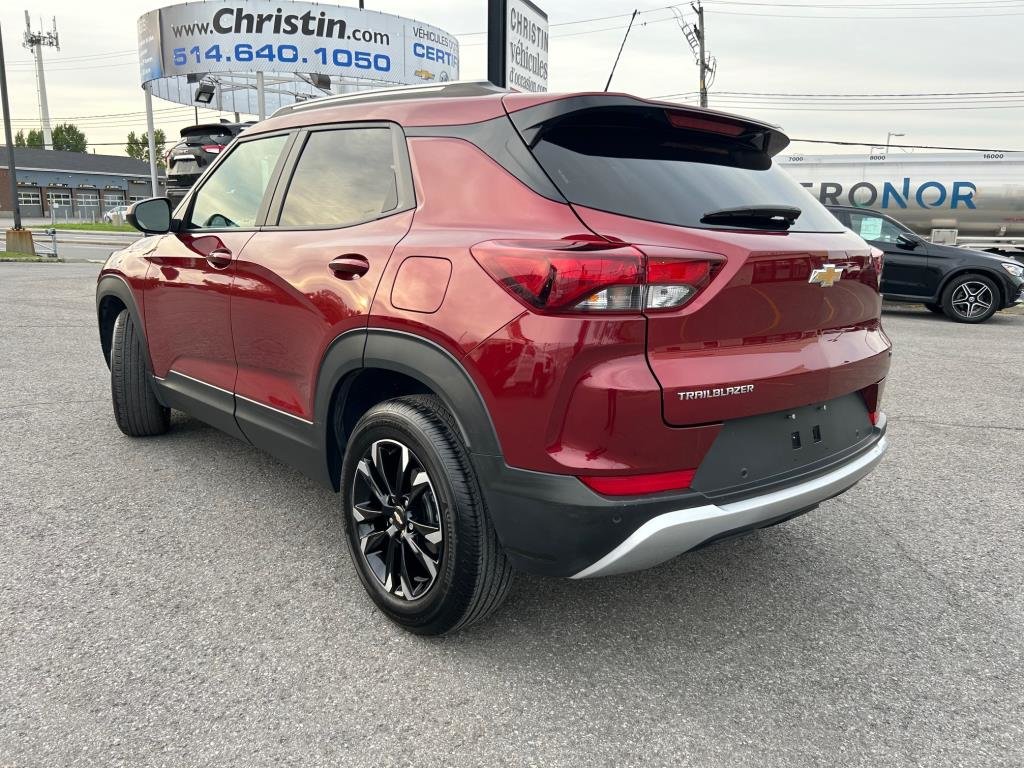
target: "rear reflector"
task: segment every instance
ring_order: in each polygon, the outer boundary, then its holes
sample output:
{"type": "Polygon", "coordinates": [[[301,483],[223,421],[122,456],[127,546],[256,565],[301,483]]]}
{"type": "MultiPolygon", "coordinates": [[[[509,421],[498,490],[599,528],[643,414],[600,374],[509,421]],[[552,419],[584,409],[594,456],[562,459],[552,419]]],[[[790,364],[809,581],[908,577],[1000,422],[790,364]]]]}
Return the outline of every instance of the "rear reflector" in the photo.
{"type": "Polygon", "coordinates": [[[695,468],[662,473],[624,476],[579,476],[579,480],[588,487],[600,494],[612,496],[632,496],[674,490],[683,490],[689,488],[695,474],[695,468]]]}

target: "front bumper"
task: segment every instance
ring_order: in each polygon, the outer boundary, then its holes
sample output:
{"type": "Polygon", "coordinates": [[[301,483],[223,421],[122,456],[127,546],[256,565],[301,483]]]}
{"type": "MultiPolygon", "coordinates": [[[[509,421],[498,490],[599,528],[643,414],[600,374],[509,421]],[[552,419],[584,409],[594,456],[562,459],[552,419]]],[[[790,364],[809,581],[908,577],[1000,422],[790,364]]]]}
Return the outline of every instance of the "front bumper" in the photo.
{"type": "Polygon", "coordinates": [[[590,490],[574,477],[534,472],[508,467],[500,456],[472,455],[491,518],[504,550],[516,568],[540,575],[580,578],[621,573],[646,568],[713,541],[795,517],[853,486],[876,466],[887,449],[885,415],[855,445],[815,463],[731,491],[691,490],[624,499],[602,496],[590,490]]]}

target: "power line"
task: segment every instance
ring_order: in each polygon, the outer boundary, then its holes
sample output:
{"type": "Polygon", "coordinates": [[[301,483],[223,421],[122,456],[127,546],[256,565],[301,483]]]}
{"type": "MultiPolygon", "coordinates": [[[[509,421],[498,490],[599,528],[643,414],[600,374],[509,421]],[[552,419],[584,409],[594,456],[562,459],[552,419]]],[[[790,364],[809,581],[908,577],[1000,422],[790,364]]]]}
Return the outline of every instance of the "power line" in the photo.
{"type": "Polygon", "coordinates": [[[892,8],[941,10],[949,8],[956,9],[969,8],[974,9],[1001,8],[1021,5],[1022,0],[980,0],[974,3],[969,0],[954,0],[950,2],[941,3],[934,0],[926,0],[922,2],[862,3],[778,3],[774,2],[764,3],[740,0],[706,0],[707,4],[746,6],[773,8],[779,7],[817,9],[851,8],[858,9],[887,9],[892,8]]]}
{"type": "MultiPolygon", "coordinates": [[[[970,147],[927,145],[890,144],[890,148],[915,149],[926,149],[956,151],[989,152],[1018,153],[1024,150],[1001,149],[970,147]]],[[[846,146],[855,146],[878,147],[878,142],[866,142],[833,140],[790,138],[792,142],[839,145],[846,146]]]]}

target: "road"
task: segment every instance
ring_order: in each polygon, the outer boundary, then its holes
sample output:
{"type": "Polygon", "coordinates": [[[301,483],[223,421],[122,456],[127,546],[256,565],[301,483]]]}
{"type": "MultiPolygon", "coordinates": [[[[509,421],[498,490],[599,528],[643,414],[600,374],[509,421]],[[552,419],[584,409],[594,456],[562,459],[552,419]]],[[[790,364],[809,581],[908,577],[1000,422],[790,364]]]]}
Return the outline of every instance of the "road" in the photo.
{"type": "Polygon", "coordinates": [[[1024,446],[1024,315],[1000,315],[982,327],[958,325],[916,309],[891,312],[884,319],[895,344],[894,367],[884,396],[893,448],[877,472],[852,491],[795,521],[677,559],[648,572],[584,582],[520,577],[503,609],[490,622],[450,638],[425,640],[402,633],[374,611],[344,551],[337,497],[248,446],[176,413],[171,433],[148,441],[124,438],[114,425],[93,316],[94,265],[0,265],[0,466],[0,766],[423,765],[494,766],[1020,766],[1024,761],[1024,511],[1020,475],[1024,446]]]}

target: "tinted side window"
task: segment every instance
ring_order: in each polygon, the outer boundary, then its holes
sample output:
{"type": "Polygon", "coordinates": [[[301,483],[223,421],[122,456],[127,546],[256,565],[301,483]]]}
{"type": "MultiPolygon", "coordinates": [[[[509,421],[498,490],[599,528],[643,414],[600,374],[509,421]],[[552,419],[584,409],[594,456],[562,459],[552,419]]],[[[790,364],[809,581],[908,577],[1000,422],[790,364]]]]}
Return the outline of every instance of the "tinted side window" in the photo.
{"type": "Polygon", "coordinates": [[[348,226],[376,219],[398,207],[398,189],[391,129],[386,128],[355,128],[312,132],[303,149],[283,202],[279,225],[335,227],[348,226]]]}
{"type": "Polygon", "coordinates": [[[895,243],[904,230],[889,221],[879,216],[866,213],[850,213],[851,229],[865,240],[889,243],[895,243]]]}
{"type": "Polygon", "coordinates": [[[203,184],[196,195],[189,221],[189,228],[210,228],[251,227],[255,225],[257,215],[264,195],[287,139],[284,135],[239,143],[203,184]]]}

